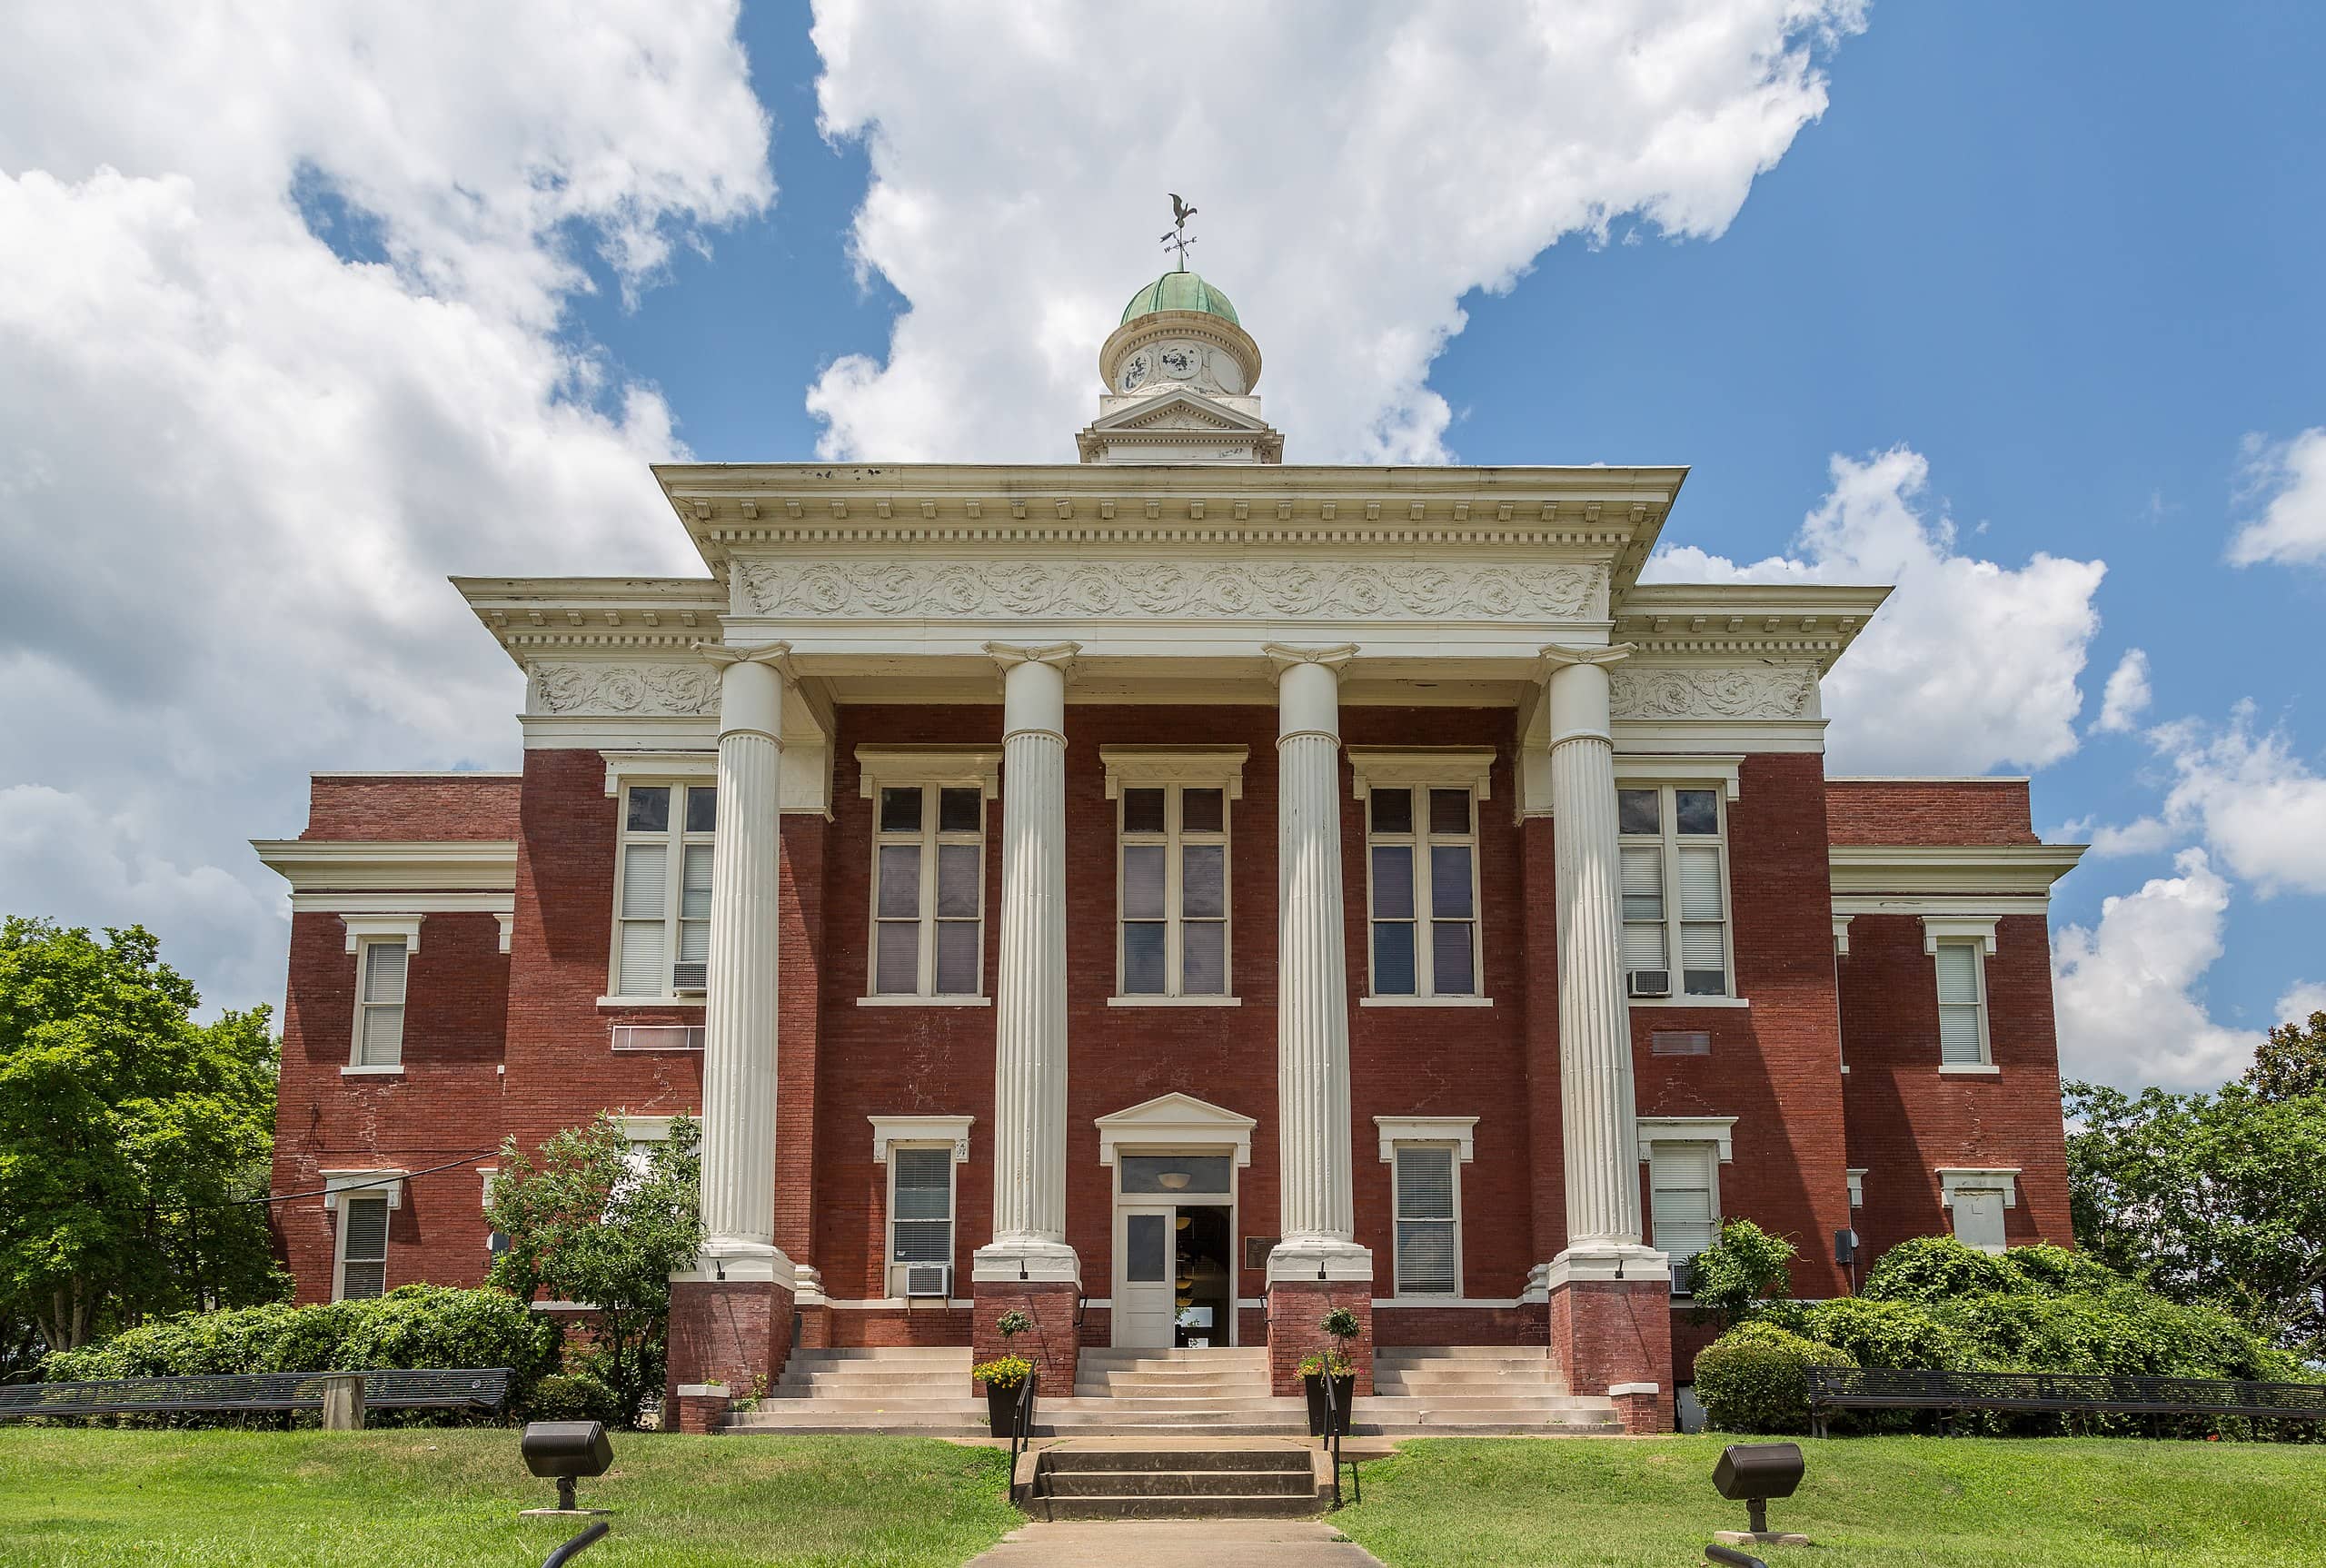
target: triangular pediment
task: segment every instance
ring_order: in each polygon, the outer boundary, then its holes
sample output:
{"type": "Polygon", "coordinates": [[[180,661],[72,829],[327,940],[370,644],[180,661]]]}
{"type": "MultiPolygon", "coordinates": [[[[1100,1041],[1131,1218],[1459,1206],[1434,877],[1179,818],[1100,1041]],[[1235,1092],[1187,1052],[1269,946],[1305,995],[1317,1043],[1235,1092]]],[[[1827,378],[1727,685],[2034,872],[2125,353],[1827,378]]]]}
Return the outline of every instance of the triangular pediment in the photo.
{"type": "Polygon", "coordinates": [[[1098,419],[1089,428],[1091,434],[1128,431],[1170,429],[1257,434],[1270,432],[1270,428],[1262,421],[1184,389],[1178,389],[1098,419]]]}
{"type": "Polygon", "coordinates": [[[1248,1165],[1254,1119],[1182,1093],[1172,1092],[1094,1120],[1100,1136],[1100,1163],[1112,1165],[1117,1146],[1233,1147],[1238,1166],[1248,1165]]]}

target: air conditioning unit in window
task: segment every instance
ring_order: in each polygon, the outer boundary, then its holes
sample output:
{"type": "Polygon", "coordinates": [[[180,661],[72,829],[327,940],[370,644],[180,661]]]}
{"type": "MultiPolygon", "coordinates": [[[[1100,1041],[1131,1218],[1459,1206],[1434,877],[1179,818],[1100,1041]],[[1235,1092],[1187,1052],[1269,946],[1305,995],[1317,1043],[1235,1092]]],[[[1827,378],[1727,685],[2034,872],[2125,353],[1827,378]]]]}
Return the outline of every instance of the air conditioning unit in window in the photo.
{"type": "Polygon", "coordinates": [[[904,1294],[908,1299],[929,1298],[946,1299],[949,1297],[950,1265],[942,1264],[913,1264],[905,1265],[904,1294]]]}
{"type": "Polygon", "coordinates": [[[707,991],[707,962],[676,962],[672,968],[672,989],[675,994],[701,993],[707,991]]]}
{"type": "Polygon", "coordinates": [[[1627,977],[1628,996],[1635,998],[1669,997],[1672,994],[1671,973],[1668,969],[1643,969],[1629,970],[1627,977]]]}
{"type": "Polygon", "coordinates": [[[1694,1257],[1673,1259],[1671,1265],[1671,1295],[1675,1297],[1693,1297],[1696,1286],[1697,1265],[1694,1257]]]}

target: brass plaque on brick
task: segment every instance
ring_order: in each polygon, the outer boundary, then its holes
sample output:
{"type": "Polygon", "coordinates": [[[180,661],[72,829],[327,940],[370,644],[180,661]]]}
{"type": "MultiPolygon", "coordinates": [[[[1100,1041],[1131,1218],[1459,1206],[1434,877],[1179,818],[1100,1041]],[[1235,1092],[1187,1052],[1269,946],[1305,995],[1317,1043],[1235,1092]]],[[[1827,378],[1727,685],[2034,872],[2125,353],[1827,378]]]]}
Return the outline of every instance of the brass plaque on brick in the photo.
{"type": "Polygon", "coordinates": [[[1248,1270],[1266,1270],[1269,1255],[1281,1239],[1274,1236],[1248,1236],[1244,1239],[1244,1251],[1243,1266],[1248,1270]]]}

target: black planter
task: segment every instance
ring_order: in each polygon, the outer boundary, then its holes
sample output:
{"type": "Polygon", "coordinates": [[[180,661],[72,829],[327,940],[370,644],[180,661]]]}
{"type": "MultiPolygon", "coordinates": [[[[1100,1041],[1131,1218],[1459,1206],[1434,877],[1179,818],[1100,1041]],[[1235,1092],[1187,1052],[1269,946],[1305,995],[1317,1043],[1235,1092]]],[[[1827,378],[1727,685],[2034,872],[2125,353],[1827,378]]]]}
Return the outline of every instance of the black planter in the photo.
{"type": "MultiPolygon", "coordinates": [[[[1312,1374],[1304,1378],[1309,1434],[1313,1436],[1329,1436],[1327,1424],[1328,1416],[1323,1376],[1312,1374]]],[[[1354,1394],[1355,1376],[1351,1374],[1333,1376],[1333,1405],[1330,1414],[1334,1432],[1343,1436],[1347,1434],[1354,1394]]]]}
{"type": "Polygon", "coordinates": [[[1021,1386],[1016,1384],[1003,1388],[989,1384],[986,1393],[989,1413],[990,1435],[997,1438],[1007,1438],[1014,1435],[1014,1424],[1021,1386]]]}

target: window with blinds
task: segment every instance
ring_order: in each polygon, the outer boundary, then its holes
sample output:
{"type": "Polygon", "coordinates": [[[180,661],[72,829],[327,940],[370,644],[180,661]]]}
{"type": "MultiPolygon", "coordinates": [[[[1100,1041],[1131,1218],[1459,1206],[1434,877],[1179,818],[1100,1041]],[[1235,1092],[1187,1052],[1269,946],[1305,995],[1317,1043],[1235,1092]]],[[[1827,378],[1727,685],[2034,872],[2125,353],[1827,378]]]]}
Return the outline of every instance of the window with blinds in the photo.
{"type": "Polygon", "coordinates": [[[1122,788],[1119,792],[1118,856],[1118,995],[1125,997],[1205,997],[1228,995],[1229,950],[1228,792],[1223,787],[1171,784],[1122,788]]]}
{"type": "Polygon", "coordinates": [[[892,1146],[888,1156],[890,1178],[890,1258],[892,1263],[951,1263],[953,1252],[953,1150],[951,1145],[919,1146],[892,1146]]]}
{"type": "Polygon", "coordinates": [[[614,995],[657,997],[703,989],[707,974],[717,795],[715,785],[631,784],[623,790],[614,995]]]}
{"type": "Polygon", "coordinates": [[[1650,1145],[1651,1217],[1653,1244],[1671,1258],[1675,1266],[1714,1245],[1719,1221],[1716,1187],[1717,1146],[1711,1142],[1657,1142],[1650,1145]]]}
{"type": "Polygon", "coordinates": [[[1682,996],[1723,997],[1732,995],[1723,790],[1663,787],[1618,789],[1620,889],[1623,922],[1621,947],[1625,970],[1677,970],[1675,992],[1682,996]]]}
{"type": "Polygon", "coordinates": [[[408,945],[405,938],[371,938],[362,942],[353,1065],[360,1067],[389,1067],[400,1065],[408,971],[408,945]]]}
{"type": "Polygon", "coordinates": [[[1464,788],[1373,788],[1367,797],[1367,847],[1371,994],[1377,997],[1469,997],[1480,993],[1481,957],[1477,912],[1476,832],[1473,790],[1464,788]]]}
{"type": "Polygon", "coordinates": [[[1978,939],[1939,941],[1934,953],[1939,1007],[1941,1064],[1950,1066],[1984,1065],[1989,1058],[1986,1009],[1983,989],[1983,947],[1978,939]]]}
{"type": "Polygon", "coordinates": [[[338,1300],[367,1300],[382,1296],[385,1291],[384,1276],[387,1253],[389,1208],[385,1195],[369,1196],[343,1192],[338,1198],[340,1262],[338,1300]]]}
{"type": "Polygon", "coordinates": [[[873,908],[871,995],[896,997],[972,997],[981,995],[985,789],[979,784],[918,783],[878,788],[873,908]]]}
{"type": "Polygon", "coordinates": [[[1394,1147],[1395,1226],[1395,1289],[1397,1295],[1458,1295],[1458,1259],[1456,1149],[1450,1146],[1400,1144],[1394,1147]]]}

